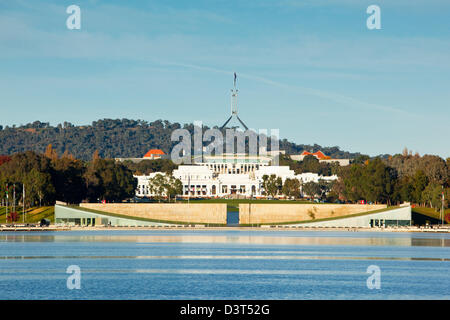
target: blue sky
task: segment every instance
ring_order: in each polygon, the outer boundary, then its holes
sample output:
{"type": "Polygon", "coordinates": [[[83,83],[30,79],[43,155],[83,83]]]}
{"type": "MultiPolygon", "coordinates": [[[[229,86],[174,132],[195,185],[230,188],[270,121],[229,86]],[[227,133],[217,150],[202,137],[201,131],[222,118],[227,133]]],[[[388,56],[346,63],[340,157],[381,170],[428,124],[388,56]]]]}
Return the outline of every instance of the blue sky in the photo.
{"type": "Polygon", "coordinates": [[[338,146],[345,150],[373,155],[384,153],[400,153],[404,147],[423,154],[437,154],[443,157],[450,157],[449,111],[450,91],[450,2],[446,0],[279,0],[127,1],[48,1],[0,0],[0,125],[23,124],[37,120],[54,124],[69,121],[75,124],[88,124],[100,118],[164,119],[184,123],[198,120],[210,126],[222,124],[229,115],[230,90],[234,72],[238,73],[239,99],[239,115],[250,128],[279,128],[281,137],[299,143],[338,146]],[[375,3],[381,7],[381,30],[368,30],[366,26],[366,7],[375,3]],[[81,7],[81,30],[67,30],[66,25],[66,9],[71,3],[81,7]]]}

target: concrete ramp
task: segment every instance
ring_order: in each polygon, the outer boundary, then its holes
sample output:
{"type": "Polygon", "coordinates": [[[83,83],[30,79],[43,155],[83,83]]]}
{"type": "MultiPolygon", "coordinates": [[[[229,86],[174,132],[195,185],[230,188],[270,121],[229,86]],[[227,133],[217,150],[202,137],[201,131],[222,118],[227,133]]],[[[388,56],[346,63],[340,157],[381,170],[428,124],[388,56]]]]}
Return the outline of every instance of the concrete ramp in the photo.
{"type": "Polygon", "coordinates": [[[349,204],[298,204],[288,203],[272,204],[262,203],[260,204],[254,203],[239,204],[239,223],[244,225],[253,224],[267,224],[290,223],[332,218],[337,218],[372,211],[388,208],[386,205],[371,205],[349,204]]]}
{"type": "Polygon", "coordinates": [[[198,204],[176,203],[110,203],[106,204],[98,203],[81,203],[80,207],[107,213],[112,213],[130,217],[130,218],[137,217],[156,220],[161,220],[174,222],[198,224],[216,224],[227,225],[227,205],[224,203],[202,203],[198,204]]]}

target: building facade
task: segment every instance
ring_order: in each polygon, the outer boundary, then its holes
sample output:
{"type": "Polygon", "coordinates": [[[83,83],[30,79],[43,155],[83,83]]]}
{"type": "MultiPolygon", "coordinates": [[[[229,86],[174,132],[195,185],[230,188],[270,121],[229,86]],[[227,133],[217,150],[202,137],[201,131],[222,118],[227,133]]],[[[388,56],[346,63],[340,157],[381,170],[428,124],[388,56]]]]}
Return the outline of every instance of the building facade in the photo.
{"type": "Polygon", "coordinates": [[[165,159],[169,159],[169,156],[166,154],[160,149],[151,149],[141,158],[115,158],[116,161],[122,162],[126,161],[130,161],[134,163],[138,163],[144,160],[152,160],[165,159]]]}
{"type": "MultiPolygon", "coordinates": [[[[273,158],[270,156],[251,156],[244,154],[225,154],[218,156],[206,156],[201,159],[202,160],[191,165],[181,165],[171,174],[182,182],[183,188],[182,197],[227,198],[258,198],[265,197],[263,185],[263,177],[274,175],[281,178],[283,183],[288,179],[298,179],[300,184],[312,181],[317,182],[322,179],[329,181],[337,179],[337,176],[324,177],[314,173],[304,173],[296,175],[294,171],[287,166],[277,166],[271,165],[273,158]]],[[[136,197],[149,197],[153,196],[149,187],[149,180],[160,173],[151,173],[150,175],[142,176],[135,176],[138,180],[138,185],[136,193],[136,197]]]]}
{"type": "Polygon", "coordinates": [[[331,157],[327,156],[321,151],[320,150],[314,153],[306,151],[304,151],[299,155],[290,155],[290,159],[297,161],[303,161],[305,157],[309,155],[313,156],[321,162],[328,163],[337,163],[341,166],[348,166],[350,163],[350,159],[332,159],[331,157]]]}

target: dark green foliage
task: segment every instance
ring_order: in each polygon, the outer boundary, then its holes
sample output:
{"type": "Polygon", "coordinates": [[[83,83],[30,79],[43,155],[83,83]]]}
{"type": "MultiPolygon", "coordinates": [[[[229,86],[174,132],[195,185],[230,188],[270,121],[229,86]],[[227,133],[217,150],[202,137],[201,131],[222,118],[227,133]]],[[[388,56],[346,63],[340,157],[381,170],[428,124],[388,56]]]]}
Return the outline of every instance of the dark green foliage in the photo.
{"type": "Polygon", "coordinates": [[[287,178],[284,183],[282,189],[282,193],[288,197],[291,198],[291,197],[298,198],[300,197],[300,183],[298,179],[291,179],[287,178]]]}
{"type": "Polygon", "coordinates": [[[316,173],[320,175],[327,176],[333,175],[338,173],[339,163],[331,163],[321,162],[315,157],[311,155],[308,155],[304,157],[303,161],[296,161],[292,160],[289,156],[285,155],[280,155],[280,165],[288,166],[297,174],[309,172],[316,173]]]}
{"type": "Polygon", "coordinates": [[[311,181],[310,182],[304,183],[302,187],[303,193],[309,196],[314,199],[317,196],[321,194],[321,189],[319,184],[315,182],[311,181]]]}
{"type": "Polygon", "coordinates": [[[152,193],[154,193],[160,202],[164,195],[166,198],[167,196],[169,203],[172,197],[176,199],[176,195],[182,194],[183,188],[182,182],[171,175],[156,174],[155,176],[149,180],[149,187],[152,193]]]}
{"type": "Polygon", "coordinates": [[[139,175],[147,175],[153,172],[160,172],[171,173],[174,169],[178,168],[178,165],[174,164],[171,160],[167,159],[157,159],[153,160],[144,160],[137,163],[133,163],[132,161],[127,160],[122,163],[134,173],[134,174],[139,175]]]}
{"type": "Polygon", "coordinates": [[[134,197],[137,185],[137,181],[133,176],[132,172],[124,165],[113,160],[98,159],[92,161],[87,164],[86,172],[84,176],[86,183],[86,192],[89,201],[94,202],[100,200],[105,200],[109,202],[115,202],[134,197]]]}
{"type": "Polygon", "coordinates": [[[280,194],[283,185],[281,177],[277,177],[274,173],[269,176],[267,175],[263,175],[262,180],[263,178],[263,182],[262,184],[266,195],[270,195],[271,197],[275,197],[279,192],[280,194]]]}
{"type": "Polygon", "coordinates": [[[71,155],[66,155],[60,158],[55,157],[49,158],[43,155],[29,151],[24,153],[19,153],[12,156],[11,160],[0,165],[0,199],[5,199],[6,184],[9,185],[10,200],[13,185],[16,185],[16,197],[18,201],[22,201],[22,186],[25,185],[26,196],[25,197],[26,206],[52,204],[57,200],[69,203],[78,203],[87,198],[93,201],[101,200],[114,201],[121,201],[134,196],[137,182],[130,170],[123,165],[113,160],[98,159],[90,162],[85,162],[74,159],[71,155]]]}
{"type": "Polygon", "coordinates": [[[9,155],[30,150],[41,154],[50,143],[60,156],[68,150],[76,159],[90,160],[97,149],[101,158],[111,158],[142,157],[150,148],[160,148],[166,153],[170,151],[173,144],[170,140],[171,131],[180,127],[178,123],[172,124],[167,121],[158,120],[150,123],[145,121],[124,119],[120,120],[104,119],[105,120],[94,121],[92,125],[76,126],[66,122],[62,125],[54,127],[46,123],[36,122],[15,128],[6,128],[0,132],[0,154],[9,155]]]}
{"type": "MultiPolygon", "coordinates": [[[[448,192],[450,172],[447,164],[444,160],[437,156],[426,155],[422,157],[416,155],[404,154],[384,159],[376,158],[370,160],[363,158],[359,161],[355,161],[351,166],[339,168],[338,176],[339,180],[334,183],[332,193],[339,196],[342,199],[350,201],[367,200],[367,201],[391,204],[405,201],[439,209],[441,204],[441,191],[448,192]]],[[[448,201],[444,203],[448,207],[448,201]]]]}
{"type": "MultiPolygon", "coordinates": [[[[186,124],[182,126],[178,123],[160,120],[149,122],[141,120],[117,119],[102,119],[94,122],[90,125],[78,126],[65,122],[54,127],[49,124],[38,121],[18,127],[7,127],[0,131],[0,154],[10,155],[31,150],[41,154],[50,143],[59,156],[66,151],[70,152],[75,158],[87,161],[92,159],[92,156],[97,149],[101,158],[131,158],[142,157],[149,149],[158,148],[169,154],[176,142],[171,142],[171,133],[176,129],[183,127],[193,133],[194,125],[186,124]]],[[[298,145],[284,139],[279,142],[280,149],[286,150],[287,154],[298,154],[304,150],[311,151],[321,150],[333,158],[353,158],[360,154],[341,151],[338,147],[322,147],[318,145],[298,145]]],[[[204,126],[203,131],[209,128],[204,126]]],[[[225,129],[222,131],[225,138],[225,129]]],[[[270,138],[267,143],[270,147],[270,138]]]]}
{"type": "Polygon", "coordinates": [[[341,182],[336,182],[334,192],[342,195],[345,200],[353,201],[364,200],[371,202],[378,202],[390,204],[393,198],[397,179],[397,174],[395,170],[385,165],[379,157],[372,160],[367,160],[364,164],[358,163],[354,163],[350,166],[340,168],[339,174],[341,182]],[[341,184],[343,184],[343,189],[341,184]]]}
{"type": "Polygon", "coordinates": [[[86,197],[86,191],[85,182],[83,178],[83,174],[85,170],[85,165],[82,161],[73,159],[67,157],[63,157],[52,161],[54,172],[52,179],[57,195],[57,200],[69,203],[79,203],[86,197]]]}
{"type": "Polygon", "coordinates": [[[5,200],[5,194],[6,184],[9,184],[10,196],[10,202],[11,200],[12,188],[15,183],[17,198],[20,200],[23,182],[25,184],[27,189],[26,202],[30,205],[34,203],[47,203],[54,202],[56,195],[54,186],[52,182],[52,176],[54,176],[55,172],[49,159],[30,151],[25,153],[16,154],[11,157],[11,160],[5,163],[0,166],[0,198],[5,200]],[[27,184],[31,184],[28,190],[27,184]]]}
{"type": "Polygon", "coordinates": [[[319,145],[315,144],[313,145],[297,144],[290,142],[286,139],[282,139],[279,143],[280,147],[280,150],[285,150],[287,154],[299,154],[304,151],[315,152],[320,151],[334,159],[353,159],[359,156],[361,153],[352,153],[345,151],[340,150],[339,146],[329,147],[323,147],[319,145]]]}

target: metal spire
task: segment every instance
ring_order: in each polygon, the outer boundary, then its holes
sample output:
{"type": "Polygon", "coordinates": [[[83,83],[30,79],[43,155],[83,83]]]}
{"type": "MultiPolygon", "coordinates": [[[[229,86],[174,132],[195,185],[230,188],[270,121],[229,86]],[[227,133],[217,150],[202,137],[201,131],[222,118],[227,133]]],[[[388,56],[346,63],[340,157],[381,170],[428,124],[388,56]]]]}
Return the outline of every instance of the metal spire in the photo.
{"type": "Polygon", "coordinates": [[[238,116],[237,106],[237,102],[238,90],[236,86],[237,76],[235,71],[234,74],[234,87],[231,91],[231,114],[230,116],[220,129],[222,130],[229,122],[235,115],[237,119],[246,130],[248,130],[248,128],[245,124],[238,116]]]}

